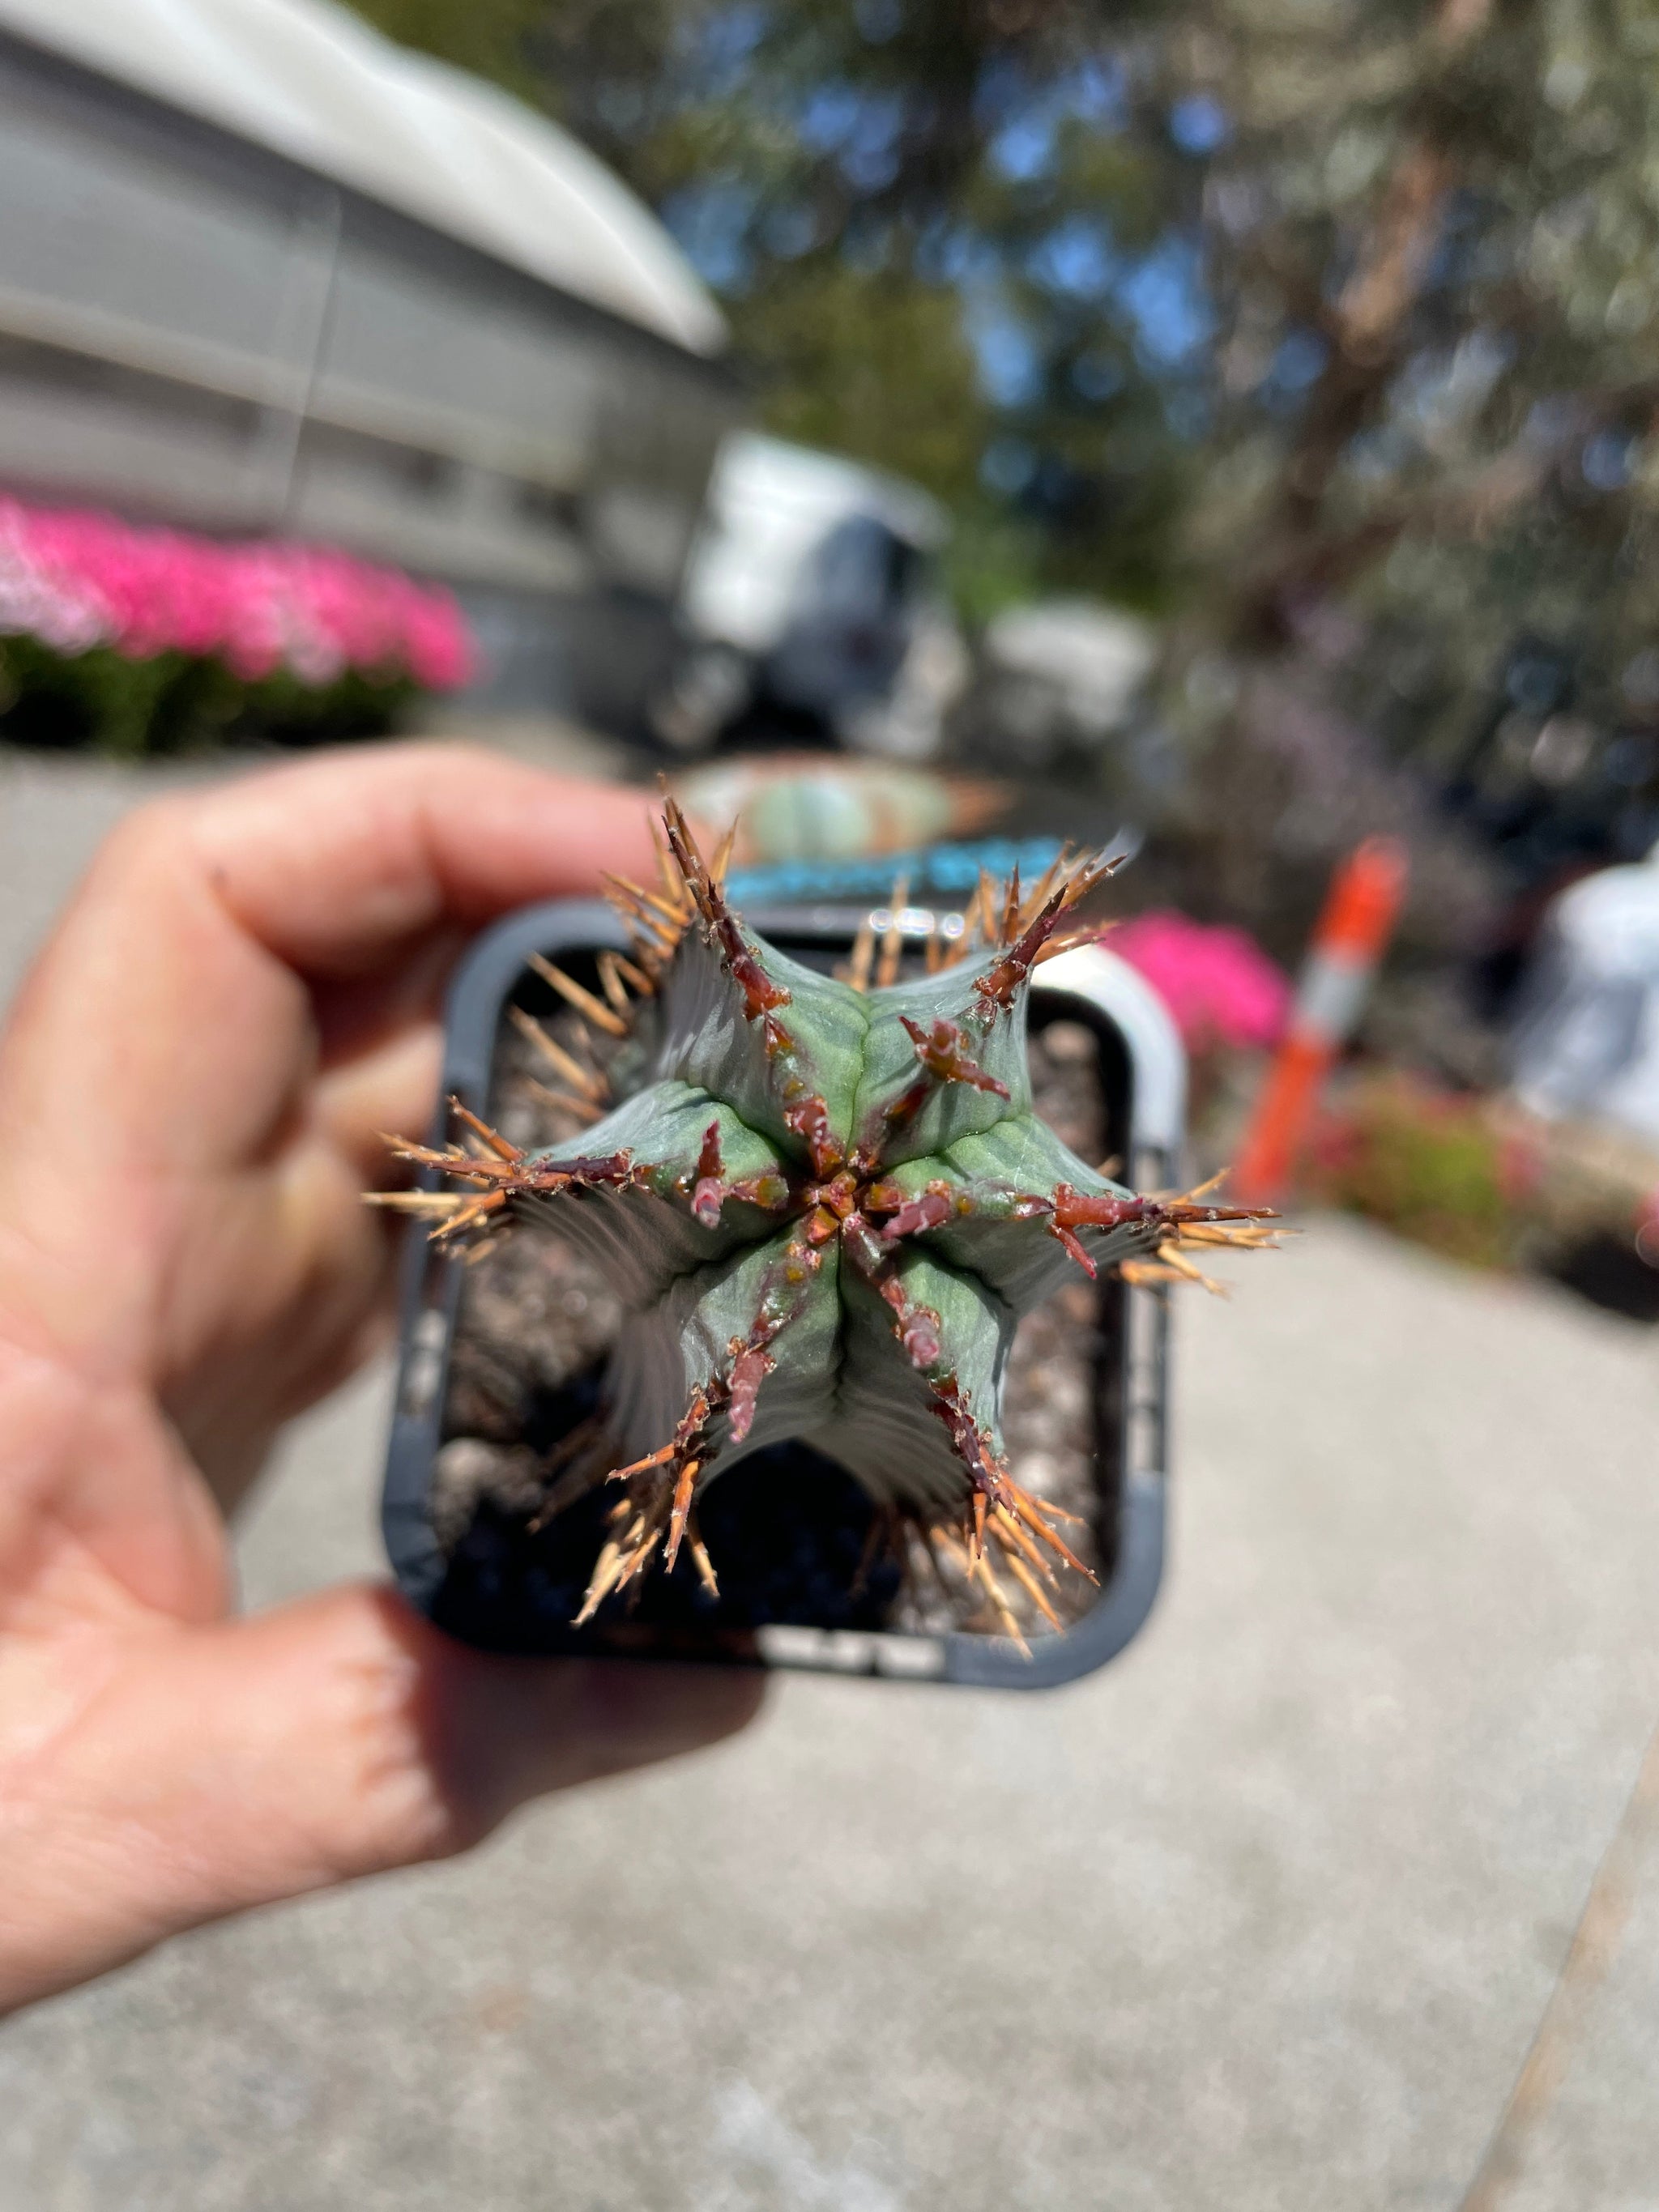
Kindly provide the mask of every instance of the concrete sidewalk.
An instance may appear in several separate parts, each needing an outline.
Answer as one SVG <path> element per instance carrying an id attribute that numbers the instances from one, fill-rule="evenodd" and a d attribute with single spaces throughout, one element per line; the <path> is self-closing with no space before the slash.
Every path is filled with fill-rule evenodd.
<path id="1" fill-rule="evenodd" d="M 1176 1544 L 1163 1604 L 1139 1644 L 1092 1681 L 1031 1699 L 806 1678 L 780 1683 L 759 1725 L 711 1755 L 540 1807 L 472 1857 L 211 1929 L 0 2028 L 0 2212 L 1453 2212 L 1475 2172 L 1559 1972 L 1595 1868 L 1619 1826 L 1659 1708 L 1659 1339 L 1545 1290 L 1465 1275 L 1347 1223 L 1319 1221 L 1292 1250 L 1237 1270 L 1233 1302 L 1182 1301 L 1178 1320 Z M 1659 1840 L 1638 1824 L 1620 1845 L 1626 1908 L 1562 2014 L 1559 2071 L 1489 2212 L 1648 2212 L 1659 2200 Z M 298 1425 L 248 1515 L 240 1547 L 250 1601 L 274 1601 L 378 1559 L 373 1520 L 385 1377 L 372 1377 Z M 0 960 L 42 921 L 9 879 L 0 779 Z M 68 807 L 31 881 L 53 896 L 90 817 Z"/>

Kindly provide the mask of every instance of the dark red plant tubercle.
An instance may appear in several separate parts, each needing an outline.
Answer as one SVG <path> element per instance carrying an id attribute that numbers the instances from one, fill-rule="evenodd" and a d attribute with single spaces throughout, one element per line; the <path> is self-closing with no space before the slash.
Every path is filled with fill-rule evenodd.
<path id="1" fill-rule="evenodd" d="M 733 1339 L 728 1347 L 732 1361 L 728 1371 L 730 1392 L 728 1411 L 731 1437 L 738 1443 L 745 1440 L 752 1425 L 756 1404 L 762 1384 L 775 1369 L 777 1363 L 761 1342 Z"/>
<path id="2" fill-rule="evenodd" d="M 945 1017 L 937 1018 L 927 1028 L 902 1013 L 899 1021 L 911 1038 L 919 1061 L 936 1081 L 963 1084 L 1007 1101 L 1010 1095 L 1006 1085 L 984 1072 L 971 1057 L 968 1048 L 971 1039 L 958 1024 Z"/>
<path id="3" fill-rule="evenodd" d="M 806 1145 L 814 1175 L 822 1182 L 833 1177 L 844 1164 L 846 1154 L 831 1128 L 827 1106 L 822 1097 L 813 1095 L 787 1107 L 783 1117 L 786 1126 Z"/>
<path id="4" fill-rule="evenodd" d="M 714 1229 L 719 1225 L 724 1194 L 724 1166 L 721 1152 L 719 1121 L 710 1121 L 702 1141 L 690 1200 L 692 1213 L 705 1228 Z"/>
<path id="5" fill-rule="evenodd" d="M 905 1237 L 939 1227 L 957 1216 L 957 1203 L 948 1185 L 942 1184 L 931 1185 L 921 1194 L 905 1202 L 883 1223 L 881 1233 L 887 1242 L 895 1243 Z"/>

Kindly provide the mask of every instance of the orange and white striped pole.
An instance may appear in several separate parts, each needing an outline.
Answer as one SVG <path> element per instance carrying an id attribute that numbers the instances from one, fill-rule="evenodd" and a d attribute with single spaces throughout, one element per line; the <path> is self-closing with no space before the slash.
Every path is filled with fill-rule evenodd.
<path id="1" fill-rule="evenodd" d="M 1313 936 L 1285 1036 L 1256 1104 L 1230 1182 L 1230 1195 L 1243 1204 L 1272 1204 L 1285 1191 L 1329 1069 L 1357 1023 L 1402 903 L 1409 869 L 1405 848 L 1396 840 L 1376 836 L 1363 842 L 1337 869 Z"/>

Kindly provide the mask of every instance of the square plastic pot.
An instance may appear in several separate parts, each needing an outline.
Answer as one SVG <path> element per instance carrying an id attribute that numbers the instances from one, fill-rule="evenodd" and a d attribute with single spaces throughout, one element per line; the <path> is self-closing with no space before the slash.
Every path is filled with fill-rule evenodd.
<path id="1" fill-rule="evenodd" d="M 440 1545 L 430 1509 L 464 1269 L 411 1222 L 407 1234 L 399 1368 L 383 1498 L 383 1534 L 393 1571 L 410 1601 L 449 1632 L 485 1649 L 539 1653 L 615 1653 L 1031 1690 L 1055 1686 L 1100 1668 L 1126 1647 L 1147 1620 L 1161 1580 L 1165 1547 L 1169 1309 L 1163 1293 L 1109 1279 L 1099 1284 L 1099 1343 L 1092 1389 L 1094 1526 L 1104 1571 L 1095 1601 L 1063 1631 L 1033 1638 L 1029 1658 L 1006 1637 L 961 1631 L 920 1635 L 809 1618 L 757 1619 L 741 1629 L 654 1629 L 597 1621 L 580 1632 L 526 1586 L 467 1550 Z M 1085 1024 L 1095 1041 L 1108 1127 L 1107 1152 L 1127 1163 L 1127 1179 L 1138 1189 L 1168 1188 L 1178 1180 L 1183 1133 L 1186 1060 L 1164 1006 L 1131 968 L 1100 949 L 1066 953 L 1040 968 L 1032 992 L 1032 1025 L 1062 1018 Z M 584 976 L 601 948 L 627 949 L 624 932 L 604 903 L 560 902 L 520 911 L 481 938 L 456 975 L 448 1000 L 443 1089 L 488 1121 L 497 1042 L 508 1002 L 546 993 L 526 964 L 534 951 Z M 753 907 L 744 915 L 763 935 L 799 960 L 829 970 L 845 957 L 866 908 Z M 922 935 L 933 923 L 924 909 L 907 909 L 900 922 L 907 935 Z"/>

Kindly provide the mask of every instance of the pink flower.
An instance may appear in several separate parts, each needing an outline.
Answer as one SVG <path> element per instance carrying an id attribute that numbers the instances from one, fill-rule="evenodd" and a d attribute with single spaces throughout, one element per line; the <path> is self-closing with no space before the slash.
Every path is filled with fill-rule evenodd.
<path id="1" fill-rule="evenodd" d="M 1283 1032 L 1292 995 L 1288 980 L 1246 933 L 1236 927 L 1202 925 L 1170 909 L 1138 915 L 1113 931 L 1106 941 L 1111 950 L 1137 969 L 1163 998 L 1190 1050 L 1219 1044 L 1237 1048 L 1265 1048 L 1275 1044 Z"/>
<path id="2" fill-rule="evenodd" d="M 331 550 L 278 542 L 224 543 L 167 530 L 137 527 L 97 512 L 40 508 L 0 495 L 0 633 L 28 633 L 65 654 L 103 643 L 135 659 L 169 652 L 221 659 L 250 682 L 284 668 L 307 684 L 321 688 L 350 668 L 369 675 L 407 674 L 428 690 L 453 690 L 466 683 L 474 667 L 471 639 L 453 593 Z"/>

